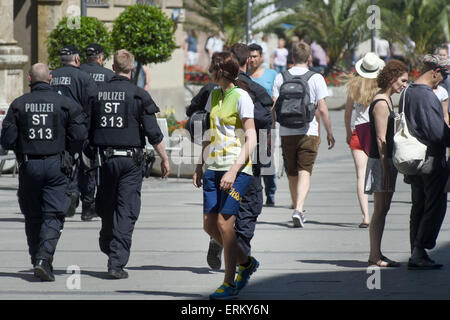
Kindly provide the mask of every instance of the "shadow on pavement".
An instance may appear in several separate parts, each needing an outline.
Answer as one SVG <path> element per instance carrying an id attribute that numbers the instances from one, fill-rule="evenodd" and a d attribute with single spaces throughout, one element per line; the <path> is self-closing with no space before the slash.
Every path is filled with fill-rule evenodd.
<path id="1" fill-rule="evenodd" d="M 379 273 L 367 268 L 367 262 L 354 260 L 297 260 L 297 262 L 311 264 L 304 272 L 294 272 L 277 276 L 258 278 L 258 271 L 253 275 L 248 284 L 239 295 L 239 299 L 248 299 L 257 300 L 261 299 L 278 300 L 311 300 L 315 299 L 352 300 L 416 299 L 437 300 L 450 299 L 450 243 L 446 242 L 430 252 L 430 257 L 440 263 L 444 263 L 444 268 L 437 270 L 407 270 L 407 261 L 401 261 L 401 268 L 379 268 Z M 330 270 L 334 267 L 319 266 L 324 264 L 352 269 L 348 269 Z M 259 270 L 264 270 L 264 261 L 260 261 L 261 265 Z M 398 259 L 391 253 L 392 259 Z M 377 283 L 374 279 L 379 276 Z M 304 269 L 299 265 L 299 270 Z M 309 272 L 312 268 L 315 272 Z"/>
<path id="2" fill-rule="evenodd" d="M 259 225 L 272 225 L 284 227 L 289 228 L 294 228 L 293 223 L 291 222 L 284 222 L 286 223 L 278 222 L 271 222 L 261 221 L 257 221 L 256 224 Z"/>
<path id="3" fill-rule="evenodd" d="M 182 297 L 193 299 L 203 299 L 206 297 L 205 296 L 198 294 L 182 293 L 174 292 L 154 291 L 133 290 L 118 290 L 117 293 L 134 294 L 152 295 L 161 296 L 169 296 L 177 298 L 184 298 Z"/>
<path id="4" fill-rule="evenodd" d="M 41 282 L 40 278 L 34 277 L 34 270 L 31 268 L 27 270 L 22 270 L 15 273 L 9 272 L 0 272 L 0 278 L 18 278 L 28 282 L 34 283 L 35 282 Z M 66 274 L 67 273 L 61 270 L 54 270 L 53 272 L 55 276 L 60 275 Z"/>
<path id="5" fill-rule="evenodd" d="M 315 221 L 311 220 L 308 220 L 304 223 L 307 224 L 324 225 L 341 227 L 344 228 L 358 228 L 359 224 L 355 223 L 331 223 Z M 275 222 L 257 221 L 257 226 L 258 224 L 263 225 L 271 225 L 284 227 L 289 228 L 295 228 L 292 222 L 293 221 L 281 222 Z M 300 229 L 302 228 L 297 228 Z"/>
<path id="6" fill-rule="evenodd" d="M 23 218 L 0 218 L 0 222 L 20 222 L 24 223 L 25 221 L 25 219 Z"/>
<path id="7" fill-rule="evenodd" d="M 308 220 L 304 223 L 308 224 L 323 225 L 342 227 L 345 228 L 358 228 L 359 224 L 353 223 L 332 223 L 315 221 L 311 220 Z"/>
<path id="8" fill-rule="evenodd" d="M 297 261 L 302 263 L 317 264 L 323 264 L 334 265 L 339 267 L 354 268 L 366 268 L 368 265 L 368 263 L 363 261 L 351 260 L 297 260 Z"/>
<path id="9" fill-rule="evenodd" d="M 210 274 L 215 273 L 220 271 L 211 272 L 211 269 L 206 267 L 173 267 L 165 266 L 151 265 L 147 265 L 149 266 L 133 267 L 127 267 L 126 269 L 130 270 L 145 271 L 152 271 L 156 270 L 161 271 L 188 271 L 197 274 Z"/>
<path id="10" fill-rule="evenodd" d="M 81 270 L 81 274 L 83 275 L 87 275 L 95 278 L 107 280 L 113 280 L 106 271 L 91 271 Z"/>

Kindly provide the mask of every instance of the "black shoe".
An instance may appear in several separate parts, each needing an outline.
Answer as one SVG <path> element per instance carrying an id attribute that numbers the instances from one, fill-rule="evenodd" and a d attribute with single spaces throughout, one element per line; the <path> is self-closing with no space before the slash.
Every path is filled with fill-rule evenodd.
<path id="1" fill-rule="evenodd" d="M 275 205 L 274 201 L 273 201 L 269 199 L 267 199 L 265 205 L 267 207 L 274 207 Z"/>
<path id="2" fill-rule="evenodd" d="M 443 266 L 442 264 L 438 264 L 431 260 L 432 259 L 422 258 L 416 259 L 410 258 L 408 264 L 408 269 L 411 270 L 426 270 L 439 269 Z"/>
<path id="3" fill-rule="evenodd" d="M 108 273 L 113 279 L 124 279 L 128 278 L 128 274 L 125 270 L 121 269 L 110 269 L 109 268 Z"/>
<path id="4" fill-rule="evenodd" d="M 42 282 L 43 281 L 55 281 L 55 278 L 53 274 L 53 269 L 51 265 L 47 260 L 41 259 L 37 259 L 36 264 L 34 268 L 34 274 L 35 276 L 40 278 Z"/>
<path id="5" fill-rule="evenodd" d="M 86 205 L 83 204 L 81 218 L 82 221 L 89 221 L 98 216 L 96 213 L 94 204 Z"/>
<path id="6" fill-rule="evenodd" d="M 65 216 L 68 217 L 72 217 L 75 215 L 77 206 L 78 206 L 79 200 L 78 194 L 74 193 L 72 193 L 71 196 L 71 203 L 69 208 Z"/>

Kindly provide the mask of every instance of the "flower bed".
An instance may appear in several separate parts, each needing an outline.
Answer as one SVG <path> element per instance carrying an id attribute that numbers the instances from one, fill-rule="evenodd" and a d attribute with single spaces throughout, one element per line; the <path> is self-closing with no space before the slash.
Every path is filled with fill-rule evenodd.
<path id="1" fill-rule="evenodd" d="M 182 121 L 177 121 L 175 117 L 175 112 L 173 108 L 169 111 L 166 107 L 163 114 L 162 112 L 158 117 L 162 118 L 166 118 L 168 128 L 168 132 L 170 136 L 175 130 L 185 128 L 187 123 L 187 119 L 181 120 Z"/>
<path id="2" fill-rule="evenodd" d="M 332 86 L 337 87 L 345 85 L 349 78 L 354 72 L 354 70 L 353 70 L 349 72 L 335 72 L 329 73 L 325 79 L 327 86 Z"/>
<path id="3" fill-rule="evenodd" d="M 209 73 L 198 66 L 186 66 L 185 64 L 184 69 L 184 81 L 186 84 L 199 85 L 204 85 L 211 81 L 210 75 Z"/>

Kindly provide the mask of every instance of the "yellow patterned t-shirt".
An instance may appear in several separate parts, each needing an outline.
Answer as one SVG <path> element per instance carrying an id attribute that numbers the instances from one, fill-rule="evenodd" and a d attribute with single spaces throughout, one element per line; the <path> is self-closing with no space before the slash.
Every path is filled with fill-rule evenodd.
<path id="1" fill-rule="evenodd" d="M 210 113 L 210 136 L 211 142 L 209 148 L 209 154 L 206 160 L 206 165 L 207 169 L 217 171 L 228 171 L 236 161 L 245 142 L 245 134 L 241 120 L 245 118 L 254 118 L 254 106 L 252 100 L 246 91 L 234 86 L 226 92 L 224 97 L 221 88 L 213 90 L 210 95 L 205 109 Z M 250 157 L 240 171 L 252 175 L 252 165 Z"/>

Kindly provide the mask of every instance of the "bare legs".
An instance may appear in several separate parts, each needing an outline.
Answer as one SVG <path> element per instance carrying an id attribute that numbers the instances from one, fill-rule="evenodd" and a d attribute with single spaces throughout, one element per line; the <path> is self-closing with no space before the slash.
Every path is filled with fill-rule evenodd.
<path id="1" fill-rule="evenodd" d="M 365 174 L 368 158 L 365 152 L 360 150 L 351 149 L 352 154 L 355 166 L 357 181 L 357 194 L 359 203 L 363 217 L 363 223 L 369 224 L 370 220 L 369 214 L 368 195 L 364 193 Z"/>
<path id="2" fill-rule="evenodd" d="M 224 282 L 234 285 L 237 258 L 240 250 L 238 246 L 234 229 L 235 215 L 217 214 L 209 213 L 211 214 L 204 214 L 204 231 L 224 247 L 225 273 Z M 244 259 L 243 254 L 239 254 L 240 263 Z"/>
<path id="3" fill-rule="evenodd" d="M 288 176 L 289 182 L 289 187 L 291 194 L 292 202 L 294 207 L 297 211 L 302 212 L 306 198 L 309 192 L 311 176 L 309 172 L 304 170 L 298 171 L 298 176 Z"/>
<path id="4" fill-rule="evenodd" d="M 380 261 L 382 256 L 381 249 L 381 242 L 385 225 L 386 216 L 390 208 L 393 192 L 374 192 L 374 209 L 369 229 L 370 241 L 370 250 L 369 261 L 376 263 Z M 379 266 L 384 266 L 385 262 L 381 262 L 383 263 Z"/>

